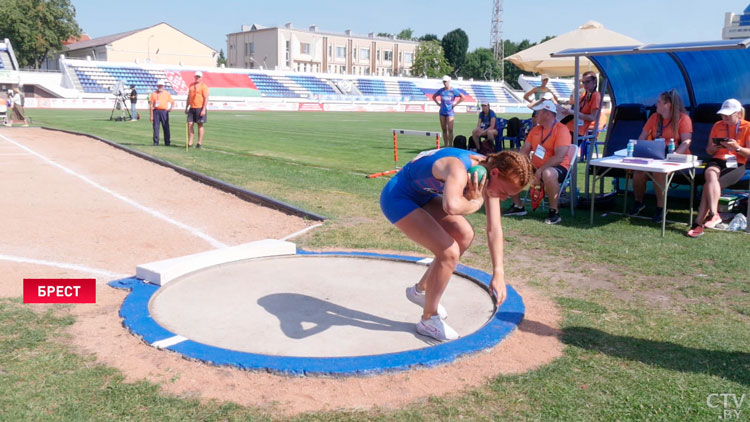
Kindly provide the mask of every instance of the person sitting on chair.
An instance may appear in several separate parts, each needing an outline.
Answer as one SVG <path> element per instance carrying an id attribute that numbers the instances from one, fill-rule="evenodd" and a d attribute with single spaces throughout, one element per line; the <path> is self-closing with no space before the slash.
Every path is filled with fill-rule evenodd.
<path id="1" fill-rule="evenodd" d="M 579 118 L 580 120 L 578 132 L 578 137 L 583 137 L 591 127 L 593 127 L 594 121 L 598 112 L 601 107 L 602 99 L 601 94 L 597 90 L 597 75 L 592 71 L 588 71 L 583 73 L 581 80 L 585 91 L 583 95 L 579 97 Z M 569 132 L 573 135 L 575 124 L 574 118 L 572 118 L 566 121 Z M 563 113 L 569 116 L 574 116 L 574 110 L 571 108 L 564 108 Z M 576 139 L 576 145 L 578 140 Z"/>
<path id="2" fill-rule="evenodd" d="M 718 211 L 718 204 L 722 188 L 735 184 L 742 178 L 745 172 L 745 164 L 750 153 L 750 122 L 744 120 L 745 110 L 737 99 L 729 99 L 723 102 L 721 109 L 717 113 L 721 115 L 721 121 L 715 123 L 711 130 L 706 150 L 712 157 L 706 164 L 705 179 L 697 218 L 691 229 L 685 234 L 689 237 L 695 238 L 703 235 L 704 227 L 713 228 L 722 221 Z"/>
<path id="3" fill-rule="evenodd" d="M 532 182 L 534 186 L 543 184 L 550 206 L 549 214 L 545 220 L 545 224 L 557 224 L 562 220 L 558 210 L 558 204 L 560 185 L 564 180 L 570 165 L 568 154 L 571 143 L 571 136 L 565 125 L 556 121 L 556 104 L 548 99 L 536 107 L 537 117 L 539 124 L 531 129 L 520 151 L 523 156 L 531 156 L 532 165 L 534 169 L 534 177 Z M 502 213 L 505 215 L 526 215 L 526 210 L 521 200 L 520 193 L 512 196 L 513 204 Z"/>
<path id="4" fill-rule="evenodd" d="M 484 155 L 494 152 L 495 148 L 495 141 L 498 135 L 498 131 L 495 129 L 496 125 L 496 116 L 495 111 L 491 110 L 489 102 L 483 102 L 481 105 L 481 111 L 479 114 L 477 125 L 472 132 L 472 138 L 479 153 L 486 154 Z M 483 142 L 481 140 L 482 136 L 487 139 Z"/>
<path id="5" fill-rule="evenodd" d="M 668 141 L 674 139 L 676 148 L 675 152 L 681 154 L 689 154 L 689 147 L 693 131 L 691 119 L 687 114 L 680 96 L 676 90 L 661 92 L 656 103 L 656 113 L 652 114 L 644 126 L 638 140 L 649 140 L 662 138 Z M 644 198 L 648 176 L 647 172 L 633 171 L 633 185 L 634 203 L 629 212 L 629 216 L 635 216 L 645 209 Z M 654 189 L 656 193 L 657 209 L 651 220 L 656 223 L 661 223 L 663 212 L 663 187 L 666 181 L 666 176 L 662 173 L 650 173 L 654 181 Z"/>

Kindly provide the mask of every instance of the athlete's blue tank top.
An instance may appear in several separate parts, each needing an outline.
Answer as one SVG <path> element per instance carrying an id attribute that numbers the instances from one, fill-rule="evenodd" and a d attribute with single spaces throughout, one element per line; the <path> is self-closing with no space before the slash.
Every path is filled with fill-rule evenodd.
<path id="1" fill-rule="evenodd" d="M 443 193 L 444 186 L 444 182 L 434 177 L 432 173 L 432 169 L 435 162 L 440 159 L 446 157 L 455 157 L 460 159 L 468 171 L 472 164 L 470 156 L 482 156 L 481 154 L 457 148 L 443 148 L 422 152 L 410 162 L 402 168 L 398 175 L 399 179 L 406 183 L 415 193 L 422 191 L 432 193 Z"/>

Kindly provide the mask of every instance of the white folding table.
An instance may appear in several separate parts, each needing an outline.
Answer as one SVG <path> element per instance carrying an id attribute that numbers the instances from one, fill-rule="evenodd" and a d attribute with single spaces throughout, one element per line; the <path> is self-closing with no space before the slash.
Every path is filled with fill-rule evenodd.
<path id="1" fill-rule="evenodd" d="M 593 177 L 593 186 L 596 186 L 596 182 L 606 176 L 609 171 L 614 168 L 635 171 L 642 171 L 646 172 L 653 183 L 664 190 L 664 204 L 662 212 L 662 226 L 661 231 L 662 237 L 664 237 L 666 220 L 668 188 L 676 172 L 686 170 L 690 180 L 690 204 L 689 225 L 692 226 L 693 216 L 694 185 L 695 175 L 695 168 L 701 166 L 701 161 L 695 161 L 687 163 L 675 162 L 671 162 L 663 160 L 652 160 L 646 164 L 640 163 L 623 162 L 623 157 L 614 155 L 589 161 L 589 166 L 601 167 L 606 169 L 599 175 L 596 171 L 592 171 Z M 660 173 L 666 175 L 666 181 L 663 187 L 657 183 L 651 175 L 651 173 Z M 591 194 L 590 224 L 593 225 L 595 195 Z M 624 205 L 624 210 L 627 210 L 627 194 L 630 176 L 626 177 Z"/>

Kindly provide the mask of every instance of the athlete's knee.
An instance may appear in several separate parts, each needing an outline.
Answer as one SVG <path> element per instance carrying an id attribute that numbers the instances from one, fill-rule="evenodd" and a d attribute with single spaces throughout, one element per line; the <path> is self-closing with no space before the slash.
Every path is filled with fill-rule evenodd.
<path id="1" fill-rule="evenodd" d="M 462 251 L 458 243 L 454 241 L 451 245 L 436 254 L 436 259 L 437 259 L 450 265 L 455 266 L 458 264 Z"/>

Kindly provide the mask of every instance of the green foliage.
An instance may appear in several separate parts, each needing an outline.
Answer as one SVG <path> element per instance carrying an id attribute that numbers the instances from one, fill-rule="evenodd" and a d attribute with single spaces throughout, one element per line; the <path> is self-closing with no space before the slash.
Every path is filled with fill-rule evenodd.
<path id="1" fill-rule="evenodd" d="M 404 29 L 396 35 L 397 40 L 398 39 L 407 40 L 412 40 L 413 38 L 413 31 L 411 28 L 407 28 L 405 29 Z"/>
<path id="2" fill-rule="evenodd" d="M 437 78 L 450 73 L 451 67 L 444 55 L 442 46 L 437 40 L 421 42 L 416 51 L 412 68 L 412 74 L 419 77 L 426 76 L 432 78 Z"/>
<path id="3" fill-rule="evenodd" d="M 2 29 L 2 35 L 10 40 L 13 46 L 20 66 L 33 66 L 37 69 L 42 61 L 51 54 L 63 51 L 63 42 L 69 39 L 80 35 L 80 29 L 75 19 L 75 9 L 70 0 L 3 0 L 0 10 L 0 29 Z"/>
<path id="4" fill-rule="evenodd" d="M 418 41 L 422 42 L 423 41 L 438 41 L 439 43 L 440 39 L 434 34 L 426 34 L 418 38 Z"/>
<path id="5" fill-rule="evenodd" d="M 445 57 L 450 65 L 453 69 L 453 74 L 457 76 L 460 69 L 463 65 L 465 61 L 469 43 L 469 40 L 467 35 L 462 29 L 458 28 L 444 35 L 441 41 Z"/>
<path id="6" fill-rule="evenodd" d="M 378 35 L 376 36 L 381 37 L 390 38 L 392 34 L 384 32 L 380 32 L 376 34 Z"/>
<path id="7" fill-rule="evenodd" d="M 467 54 L 465 63 L 459 74 L 465 78 L 472 78 L 478 80 L 495 80 L 500 78 L 501 74 L 501 68 L 499 63 L 494 57 L 493 51 L 487 48 L 479 48 Z"/>
<path id="8" fill-rule="evenodd" d="M 220 52 L 217 58 L 217 67 L 219 67 L 222 65 L 226 65 L 227 62 L 223 49 L 220 49 Z"/>

